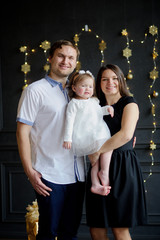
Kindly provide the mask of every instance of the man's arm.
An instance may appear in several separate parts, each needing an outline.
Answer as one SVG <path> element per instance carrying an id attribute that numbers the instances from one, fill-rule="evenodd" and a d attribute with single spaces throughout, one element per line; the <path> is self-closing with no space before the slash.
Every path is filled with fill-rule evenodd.
<path id="1" fill-rule="evenodd" d="M 35 190 L 41 195 L 45 196 L 49 195 L 49 192 L 47 191 L 53 191 L 41 182 L 41 174 L 35 170 L 33 169 L 31 161 L 31 154 L 30 137 L 30 133 L 32 126 L 18 122 L 17 125 L 17 129 L 16 133 L 19 152 L 19 153 L 24 170 L 32 185 Z"/>

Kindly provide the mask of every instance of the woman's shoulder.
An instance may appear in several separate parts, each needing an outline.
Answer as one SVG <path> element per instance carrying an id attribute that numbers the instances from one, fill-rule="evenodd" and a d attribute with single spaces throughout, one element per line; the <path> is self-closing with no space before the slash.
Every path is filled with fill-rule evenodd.
<path id="1" fill-rule="evenodd" d="M 137 103 L 136 99 L 132 96 L 122 96 L 119 100 L 116 105 L 118 106 L 116 107 L 119 107 L 124 108 L 127 104 L 132 103 L 136 103 L 137 105 Z"/>
<path id="2" fill-rule="evenodd" d="M 120 100 L 120 102 L 127 103 L 125 104 L 132 103 L 137 103 L 136 99 L 132 96 L 122 96 Z"/>

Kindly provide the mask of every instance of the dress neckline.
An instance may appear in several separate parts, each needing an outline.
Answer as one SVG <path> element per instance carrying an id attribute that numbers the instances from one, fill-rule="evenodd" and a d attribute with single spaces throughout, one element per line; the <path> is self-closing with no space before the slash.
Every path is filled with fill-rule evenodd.
<path id="1" fill-rule="evenodd" d="M 110 106 L 113 106 L 115 105 L 122 100 L 123 97 L 124 99 L 124 96 L 122 96 L 118 99 L 119 100 Z"/>

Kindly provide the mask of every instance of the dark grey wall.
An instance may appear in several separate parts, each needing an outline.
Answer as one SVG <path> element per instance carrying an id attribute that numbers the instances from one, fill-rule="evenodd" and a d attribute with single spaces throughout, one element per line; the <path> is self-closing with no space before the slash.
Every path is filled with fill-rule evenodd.
<path id="1" fill-rule="evenodd" d="M 81 0 L 55 1 L 51 0 L 45 1 L 28 1 L 19 1 L 5 2 L 1 8 L 1 34 L 0 43 L 1 54 L 0 97 L 0 153 L 1 181 L 0 186 L 1 190 L 0 209 L 0 238 L 5 237 L 25 237 L 25 218 L 26 206 L 34 200 L 35 196 L 30 184 L 27 180 L 23 172 L 18 154 L 15 134 L 16 126 L 16 117 L 17 105 L 20 97 L 23 84 L 24 75 L 21 71 L 21 66 L 24 62 L 24 54 L 19 52 L 19 48 L 26 44 L 30 49 L 35 48 L 36 52 L 28 56 L 28 62 L 31 66 L 31 72 L 27 75 L 30 82 L 35 81 L 44 76 L 43 66 L 45 63 L 45 59 L 43 51 L 39 46 L 42 41 L 46 40 L 53 42 L 59 39 L 67 39 L 72 40 L 75 33 L 80 33 L 83 27 L 87 24 L 94 33 L 83 32 L 80 38 L 79 46 L 81 53 L 80 60 L 82 64 L 82 69 L 91 70 L 95 76 L 100 66 L 101 55 L 98 46 L 99 41 L 95 36 L 97 33 L 107 44 L 107 48 L 104 52 L 105 56 L 105 63 L 113 63 L 119 65 L 126 75 L 128 72 L 128 66 L 126 58 L 122 56 L 122 51 L 126 46 L 126 38 L 120 34 L 123 28 L 127 28 L 129 35 L 129 39 L 135 40 L 130 45 L 132 52 L 132 56 L 130 60 L 134 78 L 126 81 L 139 104 L 140 110 L 140 118 L 137 131 L 137 141 L 136 150 L 139 156 L 145 180 L 150 170 L 151 158 L 149 154 L 149 143 L 151 139 L 152 123 L 152 116 L 150 112 L 151 107 L 148 97 L 150 85 L 152 81 L 149 77 L 149 73 L 153 68 L 152 53 L 153 49 L 154 37 L 149 33 L 144 45 L 139 42 L 144 39 L 144 35 L 148 30 L 149 26 L 154 25 L 160 28 L 160 1 L 156 0 L 129 0 L 110 1 L 104 0 Z M 157 145 L 157 150 L 154 151 L 155 164 L 152 168 L 153 175 L 146 182 L 149 225 L 146 227 L 139 227 L 133 230 L 134 237 L 140 236 L 144 239 L 160 239 L 160 190 L 159 186 L 160 176 L 160 144 L 159 140 L 160 132 L 160 102 L 159 97 L 153 99 L 156 105 L 156 113 L 157 131 L 154 135 L 154 140 Z M 88 228 L 85 228 L 85 210 L 80 231 L 81 239 L 85 236 L 89 236 Z M 159 77 L 155 83 L 154 90 L 160 93 Z M 160 70 L 160 62 L 158 56 L 157 61 L 157 70 Z M 157 46 L 157 50 L 160 56 L 160 45 L 158 41 Z"/>

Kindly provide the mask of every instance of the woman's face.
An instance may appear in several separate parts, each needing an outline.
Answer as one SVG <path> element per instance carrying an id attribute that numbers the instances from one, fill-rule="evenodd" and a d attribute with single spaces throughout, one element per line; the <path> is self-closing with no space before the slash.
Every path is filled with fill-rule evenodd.
<path id="1" fill-rule="evenodd" d="M 112 70 L 108 69 L 106 70 L 102 73 L 101 82 L 101 88 L 103 92 L 105 95 L 106 96 L 115 95 L 119 94 L 119 82 L 117 76 Z"/>

